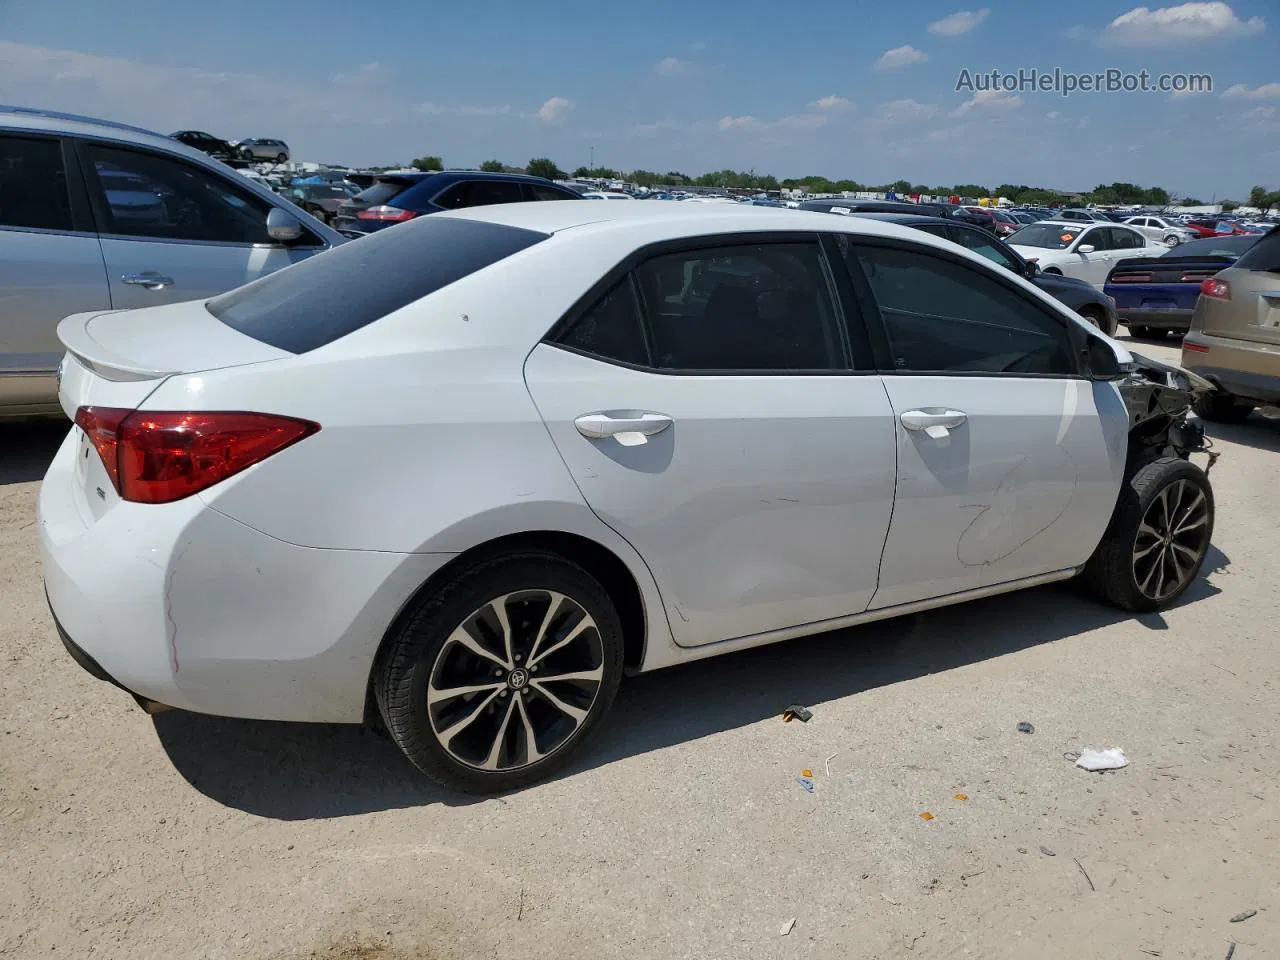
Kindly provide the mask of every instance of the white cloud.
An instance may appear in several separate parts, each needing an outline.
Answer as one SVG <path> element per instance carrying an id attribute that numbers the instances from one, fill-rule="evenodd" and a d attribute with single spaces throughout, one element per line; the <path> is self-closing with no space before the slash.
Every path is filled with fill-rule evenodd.
<path id="1" fill-rule="evenodd" d="M 564 120 L 574 108 L 575 104 L 564 97 L 554 96 L 544 102 L 534 115 L 537 118 L 546 122 L 558 122 Z"/>
<path id="2" fill-rule="evenodd" d="M 1059 115 L 1060 115 L 1058 111 L 1050 111 L 1044 115 L 1049 119 L 1054 120 L 1058 119 Z"/>
<path id="3" fill-rule="evenodd" d="M 974 111 L 991 112 L 1004 111 L 1021 107 L 1024 102 L 1020 96 L 1010 95 L 998 90 L 977 91 L 972 98 L 962 103 L 951 112 L 951 116 L 963 116 Z"/>
<path id="4" fill-rule="evenodd" d="M 482 116 L 497 116 L 509 114 L 511 110 L 510 105 L 497 105 L 493 106 L 477 105 L 463 105 L 449 106 L 425 102 L 418 105 L 414 108 L 415 112 L 426 115 L 445 115 L 477 117 Z"/>
<path id="5" fill-rule="evenodd" d="M 976 11 L 962 10 L 930 23 L 927 28 L 930 33 L 945 36 L 957 36 L 968 32 L 980 25 L 990 14 L 990 8 L 982 8 Z"/>
<path id="6" fill-rule="evenodd" d="M 1226 98 L 1235 98 L 1251 100 L 1280 99 L 1280 83 L 1268 83 L 1252 89 L 1243 84 L 1237 84 L 1230 87 L 1221 95 Z"/>
<path id="7" fill-rule="evenodd" d="M 378 62 L 370 62 L 359 66 L 355 71 L 338 73 L 333 78 L 335 83 L 350 86 L 369 86 L 381 82 L 387 78 L 389 71 Z"/>
<path id="8" fill-rule="evenodd" d="M 1226 2 L 1189 2 L 1178 5 L 1152 10 L 1144 6 L 1133 9 L 1112 20 L 1103 33 L 1104 41 L 1117 46 L 1140 47 L 1155 47 L 1202 43 L 1206 41 L 1255 35 L 1264 31 L 1266 22 L 1260 17 L 1251 17 L 1247 21 L 1239 18 Z"/>
<path id="9" fill-rule="evenodd" d="M 909 45 L 904 45 L 889 50 L 882 54 L 874 63 L 875 69 L 882 70 L 899 68 L 927 61 L 929 55 Z"/>
<path id="10" fill-rule="evenodd" d="M 1077 24 L 1065 29 L 1064 34 L 1068 40 L 1077 40 L 1081 39 L 1087 35 L 1087 29 L 1082 25 Z"/>
<path id="11" fill-rule="evenodd" d="M 726 115 L 719 120 L 717 124 L 718 128 L 723 131 L 745 128 L 755 125 L 757 121 L 751 116 L 745 116 L 735 117 Z"/>
<path id="12" fill-rule="evenodd" d="M 1090 124 L 1091 120 L 1090 116 L 1087 115 L 1080 118 L 1076 125 L 1077 129 L 1082 129 L 1087 128 Z"/>
<path id="13" fill-rule="evenodd" d="M 668 77 L 681 75 L 687 73 L 691 65 L 689 61 L 683 60 L 673 56 L 669 56 L 659 61 L 655 66 L 655 72 L 659 75 Z"/>
<path id="14" fill-rule="evenodd" d="M 909 98 L 891 101 L 881 104 L 876 113 L 876 118 L 879 122 L 890 125 L 905 123 L 917 120 L 926 119 L 937 115 L 940 109 L 937 105 L 919 102 Z"/>
<path id="15" fill-rule="evenodd" d="M 1193 88 L 1179 91 L 1175 91 L 1170 94 L 1168 98 L 1171 101 L 1175 101 L 1192 98 L 1210 92 L 1206 90 Z"/>
<path id="16" fill-rule="evenodd" d="M 821 110 L 830 110 L 846 108 L 851 106 L 851 102 L 845 98 L 837 95 L 826 96 L 814 101 L 810 105 L 811 108 Z"/>
<path id="17" fill-rule="evenodd" d="M 1277 114 L 1276 108 L 1272 107 L 1259 106 L 1246 111 L 1241 115 L 1241 119 L 1247 122 L 1251 121 L 1268 120 L 1274 119 Z"/>

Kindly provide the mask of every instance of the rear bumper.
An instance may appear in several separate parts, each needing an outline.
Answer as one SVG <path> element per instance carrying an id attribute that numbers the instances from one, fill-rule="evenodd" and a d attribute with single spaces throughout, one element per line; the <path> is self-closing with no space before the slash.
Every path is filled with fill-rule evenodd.
<path id="1" fill-rule="evenodd" d="M 384 635 L 406 601 L 451 555 L 418 555 L 304 548 L 269 537 L 210 508 L 198 496 L 160 506 L 117 502 L 95 519 L 76 480 L 77 431 L 73 430 L 53 461 L 41 487 L 38 510 L 40 545 L 49 605 L 68 652 L 86 671 L 147 701 L 202 713 L 258 719 L 330 722 L 361 722 L 372 661 Z"/>
<path id="2" fill-rule="evenodd" d="M 1200 331 L 1191 331 L 1184 336 L 1181 366 L 1215 383 L 1225 392 L 1264 404 L 1280 404 L 1280 345 L 1268 344 L 1212 336 Z"/>
<path id="3" fill-rule="evenodd" d="M 1117 312 L 1120 322 L 1128 326 L 1146 326 L 1164 329 L 1183 331 L 1188 330 L 1194 313 L 1194 308 L 1162 308 L 1124 307 L 1117 305 Z"/>

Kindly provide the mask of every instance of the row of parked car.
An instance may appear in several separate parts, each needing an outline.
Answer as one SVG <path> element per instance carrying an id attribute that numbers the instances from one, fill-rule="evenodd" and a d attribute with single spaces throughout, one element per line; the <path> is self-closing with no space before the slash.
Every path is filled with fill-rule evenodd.
<path id="1" fill-rule="evenodd" d="M 360 184 L 318 176 L 274 184 L 230 170 L 204 150 L 136 128 L 86 118 L 29 110 L 0 113 L 0 282 L 11 318 L 0 345 L 0 416 L 55 412 L 56 368 L 61 352 L 54 329 L 63 316 L 89 310 L 125 309 L 209 297 L 349 240 L 440 211 L 515 202 L 583 199 L 580 193 L 545 179 L 514 174 L 455 171 L 366 175 Z M 1110 335 L 1123 323 L 1138 336 L 1187 331 L 1201 294 L 1223 300 L 1222 287 L 1202 285 L 1246 252 L 1257 237 L 1242 231 L 1169 246 L 1156 217 L 1136 217 L 1149 222 L 1117 223 L 1088 211 L 1063 211 L 1056 219 L 1040 220 L 1036 211 L 1002 211 L 973 206 L 839 199 L 802 201 L 801 209 L 888 219 L 951 240 L 1030 280 Z"/>

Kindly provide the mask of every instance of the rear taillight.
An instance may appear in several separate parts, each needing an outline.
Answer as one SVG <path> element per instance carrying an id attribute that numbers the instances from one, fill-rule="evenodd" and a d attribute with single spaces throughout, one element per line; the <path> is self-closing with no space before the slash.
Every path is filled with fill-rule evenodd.
<path id="1" fill-rule="evenodd" d="M 96 407 L 80 407 L 74 420 L 91 439 L 118 494 L 125 501 L 156 504 L 177 501 L 215 484 L 259 462 L 321 429 L 317 423 L 271 414 L 236 412 L 156 412 Z"/>
<path id="2" fill-rule="evenodd" d="M 1154 279 L 1151 273 L 1114 274 L 1107 282 L 1114 284 L 1133 283 L 1150 283 Z"/>
<path id="3" fill-rule="evenodd" d="M 1209 347 L 1201 344 L 1190 342 L 1184 340 L 1183 345 L 1183 352 L 1209 353 Z"/>
<path id="4" fill-rule="evenodd" d="M 413 211 L 387 205 L 377 205 L 357 212 L 357 219 L 390 222 L 399 222 L 414 218 L 417 214 Z"/>
<path id="5" fill-rule="evenodd" d="M 1226 300 L 1230 300 L 1230 284 L 1226 281 L 1214 278 L 1202 280 L 1200 287 L 1200 295 L 1211 298 Z"/>

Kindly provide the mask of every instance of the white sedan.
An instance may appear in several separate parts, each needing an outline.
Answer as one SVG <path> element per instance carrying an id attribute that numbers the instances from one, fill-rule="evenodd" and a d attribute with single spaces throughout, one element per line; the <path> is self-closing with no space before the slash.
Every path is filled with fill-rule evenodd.
<path id="1" fill-rule="evenodd" d="M 1140 215 L 1126 218 L 1123 223 L 1133 228 L 1150 240 L 1157 241 L 1170 248 L 1199 237 L 1196 233 L 1178 222 L 1158 216 L 1146 215 Z"/>
<path id="2" fill-rule="evenodd" d="M 411 761 L 433 779 L 468 792 L 506 790 L 549 775 L 602 724 L 623 675 L 1078 576 L 1099 597 L 1134 612 L 1168 607 L 1193 583 L 1210 543 L 1215 501 L 1205 474 L 1188 460 L 1203 438 L 1186 414 L 1192 382 L 1185 372 L 1144 362 L 1010 271 L 943 239 L 896 224 L 794 211 L 702 205 L 524 203 L 423 216 L 206 301 L 66 318 L 60 400 L 74 422 L 39 491 L 39 532 L 48 600 L 66 649 L 86 670 L 131 692 L 145 707 L 278 720 L 383 724 Z"/>
<path id="3" fill-rule="evenodd" d="M 1132 228 L 1112 223 L 1085 223 L 1052 219 L 1026 226 L 1005 240 L 1026 260 L 1035 261 L 1042 271 L 1086 280 L 1101 289 L 1111 269 L 1118 261 L 1132 257 L 1154 257 L 1163 255 L 1169 248 L 1163 244 L 1152 242 Z"/>

